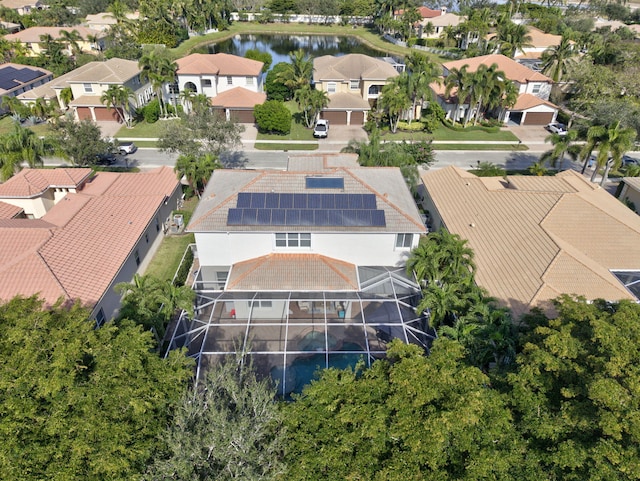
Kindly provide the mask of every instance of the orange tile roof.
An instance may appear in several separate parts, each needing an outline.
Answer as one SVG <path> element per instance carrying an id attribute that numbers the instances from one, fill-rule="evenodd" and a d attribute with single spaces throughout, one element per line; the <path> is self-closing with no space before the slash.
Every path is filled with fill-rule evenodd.
<path id="1" fill-rule="evenodd" d="M 524 93 L 520 95 L 514 105 L 510 110 L 527 110 L 534 107 L 541 105 L 545 105 L 554 109 L 560 109 L 556 105 L 546 100 L 544 100 L 531 94 Z"/>
<path id="2" fill-rule="evenodd" d="M 19 219 L 11 221 L 0 221 L 0 273 L 0 299 L 9 299 L 16 295 L 29 295 L 39 292 L 49 304 L 62 297 L 67 300 L 81 299 L 86 305 L 95 305 L 112 281 L 162 204 L 179 186 L 175 173 L 168 166 L 147 173 L 135 174 L 100 172 L 77 193 L 70 193 L 39 220 Z"/>
<path id="3" fill-rule="evenodd" d="M 634 298 L 611 273 L 611 269 L 640 269 L 640 218 L 607 192 L 590 183 L 574 171 L 566 171 L 554 177 L 527 177 L 509 176 L 506 181 L 496 178 L 479 178 L 454 166 L 439 170 L 422 173 L 422 180 L 448 230 L 468 240 L 475 253 L 477 268 L 477 282 L 518 315 L 537 305 L 548 305 L 548 301 L 561 293 L 582 295 L 590 299 L 601 298 L 612 300 Z"/>
<path id="4" fill-rule="evenodd" d="M 42 42 L 40 37 L 44 35 L 50 35 L 55 40 L 62 40 L 61 31 L 73 32 L 75 29 L 84 41 L 89 36 L 95 36 L 100 39 L 106 35 L 105 31 L 91 29 L 83 26 L 63 27 L 43 27 L 37 26 L 35 27 L 31 27 L 13 34 L 4 35 L 5 40 L 13 41 L 17 40 L 24 43 L 38 43 Z"/>
<path id="5" fill-rule="evenodd" d="M 553 82 L 550 78 L 538 72 L 536 72 L 501 54 L 493 54 L 483 56 L 475 57 L 447 62 L 442 65 L 446 70 L 450 70 L 454 68 L 459 69 L 467 64 L 467 72 L 474 72 L 482 65 L 490 66 L 497 63 L 499 70 L 503 71 L 508 79 L 521 83 L 534 82 Z"/>
<path id="6" fill-rule="evenodd" d="M 256 105 L 260 105 L 264 103 L 267 97 L 265 93 L 251 91 L 242 87 L 237 87 L 232 89 L 225 91 L 210 99 L 210 102 L 213 107 L 236 108 L 244 108 L 251 109 Z"/>
<path id="7" fill-rule="evenodd" d="M 9 219 L 13 218 L 23 212 L 22 208 L 0 201 L 0 219 Z"/>
<path id="8" fill-rule="evenodd" d="M 355 265 L 317 254 L 272 254 L 265 256 L 237 263 L 232 267 L 227 286 L 227 290 L 249 291 L 256 290 L 291 290 L 316 291 L 320 290 L 345 291 L 353 291 L 358 290 L 357 274 Z"/>
<path id="9" fill-rule="evenodd" d="M 59 169 L 23 169 L 4 183 L 0 185 L 0 198 L 30 198 L 40 195 L 50 187 L 69 188 L 76 189 L 90 177 L 92 170 L 88 168 L 61 168 Z"/>
<path id="10" fill-rule="evenodd" d="M 203 54 L 195 53 L 177 60 L 176 63 L 178 66 L 177 75 L 205 75 L 238 76 L 246 75 L 253 76 L 258 76 L 260 73 L 264 64 L 258 61 L 224 53 L 210 54 Z"/>
<path id="11" fill-rule="evenodd" d="M 417 9 L 420 14 L 422 18 L 432 18 L 440 16 L 444 14 L 444 10 L 436 10 L 430 9 L 425 6 L 421 6 L 417 8 Z M 398 10 L 393 13 L 398 16 L 403 15 L 404 11 L 402 8 Z"/>

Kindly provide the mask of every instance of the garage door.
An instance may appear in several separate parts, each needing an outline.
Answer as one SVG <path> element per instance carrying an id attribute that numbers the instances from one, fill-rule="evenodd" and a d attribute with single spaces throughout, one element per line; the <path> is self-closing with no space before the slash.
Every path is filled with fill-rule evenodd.
<path id="1" fill-rule="evenodd" d="M 522 125 L 545 125 L 553 121 L 553 112 L 527 112 L 526 116 Z"/>
<path id="2" fill-rule="evenodd" d="M 91 113 L 91 110 L 87 107 L 77 107 L 77 112 L 79 120 L 93 120 Z"/>
<path id="3" fill-rule="evenodd" d="M 337 125 L 346 125 L 347 119 L 346 112 L 342 111 L 343 112 L 333 111 L 322 111 L 322 119 L 329 120 L 330 124 Z"/>
<path id="4" fill-rule="evenodd" d="M 364 124 L 364 112 L 358 111 L 352 111 L 351 115 L 350 124 L 353 125 L 359 126 Z"/>
<path id="5" fill-rule="evenodd" d="M 231 110 L 231 116 L 232 120 L 241 123 L 255 123 L 255 118 L 252 110 Z"/>
<path id="6" fill-rule="evenodd" d="M 120 121 L 120 118 L 116 110 L 111 108 L 107 109 L 106 107 L 94 107 L 94 113 L 97 121 Z"/>

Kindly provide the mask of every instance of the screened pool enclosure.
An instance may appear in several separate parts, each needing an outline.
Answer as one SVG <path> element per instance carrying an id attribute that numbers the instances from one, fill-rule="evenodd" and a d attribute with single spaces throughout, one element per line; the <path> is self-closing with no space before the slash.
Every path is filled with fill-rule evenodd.
<path id="1" fill-rule="evenodd" d="M 360 359 L 367 365 L 386 354 L 386 344 L 395 338 L 427 348 L 434 335 L 428 324 L 426 316 L 415 314 L 420 297 L 419 286 L 405 275 L 404 268 L 392 267 L 358 267 L 359 290 L 303 292 L 287 291 L 246 292 L 205 289 L 211 285 L 198 276 L 194 285 L 197 295 L 195 316 L 191 320 L 183 313 L 171 334 L 169 349 L 186 347 L 189 355 L 197 360 L 196 376 L 200 377 L 211 363 L 240 351 L 251 353 L 253 364 L 260 376 L 272 378 L 281 395 L 299 392 L 319 368 L 354 366 Z"/>

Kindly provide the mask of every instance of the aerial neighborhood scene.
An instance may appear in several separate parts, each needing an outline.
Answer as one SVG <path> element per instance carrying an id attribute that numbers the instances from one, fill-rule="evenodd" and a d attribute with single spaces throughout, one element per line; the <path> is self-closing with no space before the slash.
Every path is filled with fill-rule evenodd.
<path id="1" fill-rule="evenodd" d="M 640 4 L 615 1 L 372 0 L 311 2 L 304 0 L 0 0 L 0 480 L 399 480 L 639 480 L 640 473 Z"/>

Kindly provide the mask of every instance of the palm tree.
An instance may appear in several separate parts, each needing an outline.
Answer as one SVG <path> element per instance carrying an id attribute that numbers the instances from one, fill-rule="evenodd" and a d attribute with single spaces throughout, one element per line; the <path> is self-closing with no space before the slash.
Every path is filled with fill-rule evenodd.
<path id="1" fill-rule="evenodd" d="M 43 48 L 48 53 L 50 49 L 55 40 L 54 39 L 50 34 L 44 34 L 39 36 L 39 38 Z"/>
<path id="2" fill-rule="evenodd" d="M 163 285 L 161 281 L 154 277 L 135 273 L 132 282 L 121 282 L 115 285 L 114 290 L 123 296 L 119 317 L 121 319 L 127 318 L 132 320 L 148 329 L 154 329 L 158 332 L 162 331 L 164 322 L 164 316 L 159 313 L 162 303 Z"/>
<path id="3" fill-rule="evenodd" d="M 279 72 L 276 77 L 279 82 L 292 89 L 296 90 L 310 84 L 313 71 L 313 61 L 304 50 L 299 49 L 289 54 L 290 59 L 290 63 L 287 64 L 287 68 Z"/>
<path id="4" fill-rule="evenodd" d="M 402 75 L 394 78 L 390 82 L 383 86 L 380 97 L 378 100 L 378 107 L 388 114 L 391 131 L 395 133 L 397 130 L 398 123 L 401 115 L 405 110 L 411 106 L 411 101 L 407 93 L 406 82 L 406 75 Z"/>
<path id="5" fill-rule="evenodd" d="M 587 134 L 587 142 L 584 147 L 582 153 L 585 161 L 582 171 L 584 173 L 589 159 L 593 150 L 597 150 L 596 162 L 596 166 L 590 180 L 594 182 L 599 169 L 604 168 L 600 186 L 606 182 L 609 172 L 612 167 L 618 168 L 621 164 L 622 156 L 632 148 L 636 133 L 635 129 L 631 128 L 620 128 L 620 121 L 616 121 L 608 126 L 596 125 L 589 128 Z"/>
<path id="6" fill-rule="evenodd" d="M 321 110 L 329 104 L 329 98 L 327 92 L 321 90 L 313 89 L 308 85 L 295 91 L 294 99 L 295 99 L 304 115 L 305 123 L 308 128 L 312 128 Z"/>
<path id="7" fill-rule="evenodd" d="M 199 196 L 204 189 L 213 171 L 222 167 L 217 158 L 210 154 L 206 154 L 199 157 L 193 154 L 178 156 L 174 170 L 178 175 L 179 179 L 185 178 L 194 193 Z"/>
<path id="8" fill-rule="evenodd" d="M 539 176 L 543 176 L 547 173 L 547 169 L 544 166 L 544 160 L 539 160 L 541 161 L 535 162 L 527 168 L 527 171 L 532 175 Z"/>
<path id="9" fill-rule="evenodd" d="M 75 55 L 81 53 L 81 49 L 78 43 L 83 40 L 82 36 L 80 35 L 78 31 L 74 29 L 73 31 L 63 30 L 60 31 L 60 39 L 66 44 L 70 54 Z"/>
<path id="10" fill-rule="evenodd" d="M 575 59 L 578 52 L 570 41 L 568 37 L 563 36 L 560 42 L 557 46 L 551 47 L 544 51 L 541 56 L 542 64 L 542 72 L 551 78 L 556 83 L 560 81 L 564 75 L 566 75 L 573 63 L 575 63 Z"/>
<path id="11" fill-rule="evenodd" d="M 471 74 L 467 70 L 468 66 L 464 65 L 458 69 L 454 68 L 450 69 L 448 74 L 444 81 L 445 89 L 444 95 L 448 100 L 454 92 L 455 89 L 456 101 L 456 106 L 452 121 L 457 122 L 460 118 L 460 105 L 465 102 L 469 92 L 470 78 Z"/>
<path id="12" fill-rule="evenodd" d="M 44 141 L 37 136 L 32 130 L 23 128 L 18 122 L 14 123 L 12 132 L 0 137 L 0 176 L 3 181 L 9 178 L 17 172 L 21 170 L 22 165 L 25 161 L 30 167 L 42 166 L 42 157 L 45 152 L 45 146 Z"/>
<path id="13" fill-rule="evenodd" d="M 409 76 L 407 84 L 408 90 L 408 94 L 412 102 L 412 107 L 409 121 L 416 117 L 417 107 L 419 103 L 420 108 L 427 98 L 431 98 L 432 92 L 430 86 L 434 81 L 439 83 L 440 68 L 426 56 L 417 52 L 413 52 L 406 59 L 406 63 L 409 70 Z"/>
<path id="14" fill-rule="evenodd" d="M 142 80 L 147 80 L 151 83 L 159 102 L 161 115 L 165 118 L 168 114 L 165 109 L 164 96 L 164 86 L 168 83 L 174 82 L 175 77 L 175 73 L 177 69 L 177 65 L 169 58 L 167 53 L 163 50 L 158 49 L 154 49 L 142 56 L 139 61 L 139 66 L 142 70 L 140 76 Z"/>
<path id="15" fill-rule="evenodd" d="M 553 149 L 542 156 L 541 161 L 550 163 L 551 167 L 556 168 L 560 171 L 563 170 L 563 165 L 565 158 L 565 154 L 569 153 L 573 160 L 576 160 L 578 153 L 573 147 L 574 143 L 578 136 L 578 131 L 570 129 L 566 133 L 566 135 L 562 135 L 554 133 L 545 138 L 545 142 L 549 142 L 553 145 Z"/>
<path id="16" fill-rule="evenodd" d="M 121 85 L 110 85 L 108 89 L 103 94 L 100 99 L 101 103 L 109 109 L 113 107 L 117 113 L 122 122 L 130 128 L 130 119 L 129 110 L 130 100 L 134 95 L 133 91 L 128 87 Z"/>
<path id="17" fill-rule="evenodd" d="M 511 58 L 515 57 L 518 51 L 524 53 L 524 48 L 531 47 L 532 38 L 528 33 L 528 27 L 523 24 L 516 24 L 508 20 L 498 25 L 496 38 L 495 38 L 499 45 L 500 53 Z"/>
<path id="18" fill-rule="evenodd" d="M 179 95 L 180 100 L 187 114 L 191 112 L 193 107 L 193 101 L 196 95 L 194 91 L 190 89 L 184 89 Z"/>
<path id="19" fill-rule="evenodd" d="M 71 87 L 64 87 L 60 92 L 60 99 L 63 103 L 63 107 L 66 109 L 68 108 L 69 104 L 73 99 L 73 93 Z"/>
<path id="20" fill-rule="evenodd" d="M 50 106 L 46 102 L 44 98 L 38 98 L 31 106 L 31 114 L 37 118 L 41 120 L 45 120 L 50 110 Z"/>
<path id="21" fill-rule="evenodd" d="M 168 322 L 174 314 L 177 309 L 187 311 L 190 316 L 193 317 L 194 307 L 195 293 L 189 286 L 177 286 L 169 282 L 163 286 L 159 298 L 161 305 L 160 311 L 164 316 L 166 322 Z"/>

